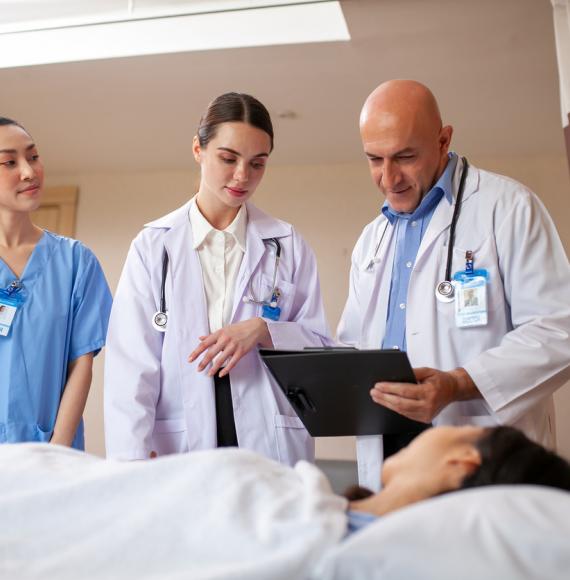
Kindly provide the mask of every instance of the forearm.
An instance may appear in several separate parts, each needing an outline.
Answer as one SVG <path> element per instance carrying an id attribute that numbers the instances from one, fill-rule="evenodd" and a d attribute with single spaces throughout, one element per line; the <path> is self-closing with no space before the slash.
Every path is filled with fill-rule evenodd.
<path id="1" fill-rule="evenodd" d="M 50 441 L 51 443 L 71 446 L 83 413 L 86 403 L 92 379 L 92 372 L 93 354 L 89 353 L 80 357 L 68 365 L 68 377 L 60 404 L 52 437 Z"/>
<path id="2" fill-rule="evenodd" d="M 464 401 L 482 398 L 482 395 L 469 374 L 464 368 L 456 368 L 448 373 L 455 379 L 455 394 L 454 401 Z"/>

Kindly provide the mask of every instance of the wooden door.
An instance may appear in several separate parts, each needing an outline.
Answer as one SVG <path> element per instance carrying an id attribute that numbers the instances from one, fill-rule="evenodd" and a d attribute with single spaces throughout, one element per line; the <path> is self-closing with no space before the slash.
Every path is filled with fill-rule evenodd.
<path id="1" fill-rule="evenodd" d="M 54 233 L 70 237 L 74 237 L 75 233 L 77 200 L 78 198 L 78 188 L 74 186 L 65 186 L 61 187 L 50 187 L 45 189 L 41 205 L 36 211 L 32 213 L 32 221 L 37 225 Z"/>

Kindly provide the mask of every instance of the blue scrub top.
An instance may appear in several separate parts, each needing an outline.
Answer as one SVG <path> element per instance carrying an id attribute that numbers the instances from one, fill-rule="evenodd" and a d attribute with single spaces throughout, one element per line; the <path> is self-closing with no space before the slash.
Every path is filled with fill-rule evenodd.
<path id="1" fill-rule="evenodd" d="M 32 253 L 20 280 L 23 285 L 20 295 L 26 300 L 16 313 L 8 336 L 0 338 L 0 443 L 32 441 L 49 441 L 53 432 L 59 406 L 67 378 L 68 364 L 79 357 L 92 352 L 97 354 L 104 345 L 112 299 L 104 274 L 94 254 L 78 241 L 53 234 L 45 231 Z M 0 287 L 5 288 L 17 278 L 8 266 L 0 258 Z M 83 420 L 72 443 L 74 448 L 84 449 Z"/>

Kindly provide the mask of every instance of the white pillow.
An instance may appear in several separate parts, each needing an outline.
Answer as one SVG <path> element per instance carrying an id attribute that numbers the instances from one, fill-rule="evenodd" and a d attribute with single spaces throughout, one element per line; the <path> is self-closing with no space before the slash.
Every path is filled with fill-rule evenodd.
<path id="1" fill-rule="evenodd" d="M 323 580 L 357 579 L 406 580 L 488 580 L 492 579 L 509 580 L 570 580 L 570 493 L 549 488 L 534 486 L 494 486 L 461 491 L 425 501 L 388 515 L 355 534 L 329 553 L 314 577 Z"/>

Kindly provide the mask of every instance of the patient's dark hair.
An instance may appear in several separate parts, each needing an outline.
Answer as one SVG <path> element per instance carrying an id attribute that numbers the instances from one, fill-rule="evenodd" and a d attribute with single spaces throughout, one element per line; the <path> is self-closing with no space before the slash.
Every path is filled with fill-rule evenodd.
<path id="1" fill-rule="evenodd" d="M 197 132 L 200 147 L 204 148 L 215 136 L 219 125 L 228 122 L 244 122 L 269 134 L 272 151 L 274 144 L 274 135 L 272 123 L 269 112 L 261 102 L 249 94 L 233 92 L 229 92 L 219 96 L 210 103 L 200 121 Z"/>
<path id="2" fill-rule="evenodd" d="M 466 477 L 462 484 L 461 489 L 490 485 L 509 484 L 526 484 L 547 486 L 570 491 L 570 464 L 555 453 L 532 441 L 520 431 L 511 427 L 503 426 L 489 429 L 476 445 L 481 455 L 481 465 L 478 470 Z"/>
<path id="3" fill-rule="evenodd" d="M 503 485 L 522 484 L 547 486 L 570 491 L 570 464 L 563 458 L 539 444 L 532 441 L 520 431 L 512 427 L 500 426 L 488 429 L 476 445 L 481 455 L 481 464 L 479 468 L 463 480 L 460 489 L 464 489 L 492 485 Z M 344 496 L 351 502 L 374 495 L 372 491 L 358 486 L 352 486 L 345 491 Z"/>

